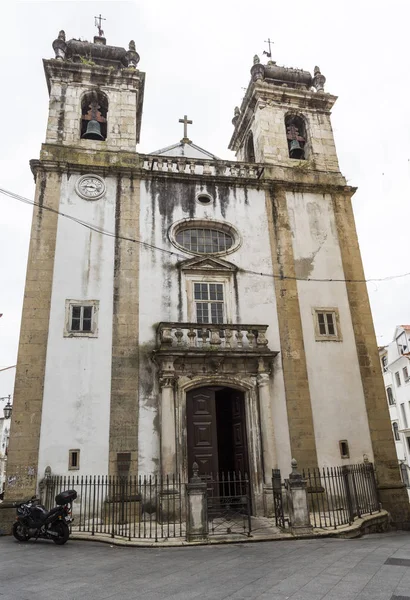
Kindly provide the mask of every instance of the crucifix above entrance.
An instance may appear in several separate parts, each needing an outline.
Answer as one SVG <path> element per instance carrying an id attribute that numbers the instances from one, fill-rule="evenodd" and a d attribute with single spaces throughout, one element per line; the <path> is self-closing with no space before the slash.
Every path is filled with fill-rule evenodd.
<path id="1" fill-rule="evenodd" d="M 182 143 L 191 143 L 191 140 L 188 138 L 187 133 L 187 125 L 189 124 L 193 124 L 193 122 L 192 120 L 188 120 L 187 115 L 186 116 L 185 114 L 183 119 L 179 119 L 179 123 L 183 123 L 184 125 L 184 136 L 181 140 Z"/>

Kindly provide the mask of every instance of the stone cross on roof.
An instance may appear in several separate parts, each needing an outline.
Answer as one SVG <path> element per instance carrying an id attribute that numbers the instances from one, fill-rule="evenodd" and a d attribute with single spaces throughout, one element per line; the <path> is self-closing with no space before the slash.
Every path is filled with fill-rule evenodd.
<path id="1" fill-rule="evenodd" d="M 184 136 L 182 140 L 180 141 L 183 143 L 189 143 L 192 141 L 188 138 L 187 133 L 187 125 L 189 124 L 193 124 L 193 122 L 192 120 L 188 120 L 187 115 L 186 116 L 185 114 L 183 119 L 179 119 L 179 123 L 183 123 L 184 125 Z"/>

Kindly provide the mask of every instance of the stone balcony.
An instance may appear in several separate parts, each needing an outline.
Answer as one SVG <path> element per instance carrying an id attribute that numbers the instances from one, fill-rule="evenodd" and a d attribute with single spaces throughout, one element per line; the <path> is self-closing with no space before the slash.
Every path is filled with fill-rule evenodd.
<path id="1" fill-rule="evenodd" d="M 268 347 L 268 341 L 266 337 L 268 325 L 244 324 L 222 324 L 214 325 L 208 324 L 160 322 L 157 329 L 157 341 L 156 348 L 160 353 L 167 352 L 176 354 L 182 353 L 240 353 L 257 355 L 262 354 L 273 354 Z"/>

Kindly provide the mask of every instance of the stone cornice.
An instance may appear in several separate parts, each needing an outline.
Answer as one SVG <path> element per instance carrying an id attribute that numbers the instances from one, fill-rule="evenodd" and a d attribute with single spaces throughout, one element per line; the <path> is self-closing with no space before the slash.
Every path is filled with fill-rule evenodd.
<path id="1" fill-rule="evenodd" d="M 43 144 L 40 159 L 29 161 L 34 176 L 40 171 L 83 174 L 93 172 L 104 177 L 122 174 L 142 179 L 167 179 L 205 184 L 209 182 L 219 185 L 245 186 L 260 189 L 268 188 L 273 185 L 290 191 L 317 191 L 321 193 L 330 193 L 353 194 L 357 189 L 347 185 L 344 177 L 339 173 L 291 167 L 259 164 L 252 166 L 260 171 L 260 179 L 253 177 L 242 177 L 238 175 L 215 175 L 211 173 L 198 173 L 156 170 L 150 170 L 146 166 L 153 156 L 129 152 L 103 150 L 99 151 L 54 144 Z M 216 166 L 222 170 L 232 168 L 237 172 L 241 172 L 242 165 L 249 166 L 245 163 L 240 163 L 233 161 L 210 161 L 211 165 Z"/>

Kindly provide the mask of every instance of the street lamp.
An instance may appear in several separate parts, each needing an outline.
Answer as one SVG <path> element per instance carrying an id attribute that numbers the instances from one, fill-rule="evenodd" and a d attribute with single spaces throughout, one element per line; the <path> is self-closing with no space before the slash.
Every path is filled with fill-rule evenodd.
<path id="1" fill-rule="evenodd" d="M 1 401 L 6 400 L 7 400 L 7 402 L 3 410 L 5 419 L 9 419 L 11 417 L 12 409 L 12 405 L 10 401 L 11 399 L 11 395 L 7 395 L 9 396 L 1 397 L 0 398 Z"/>

